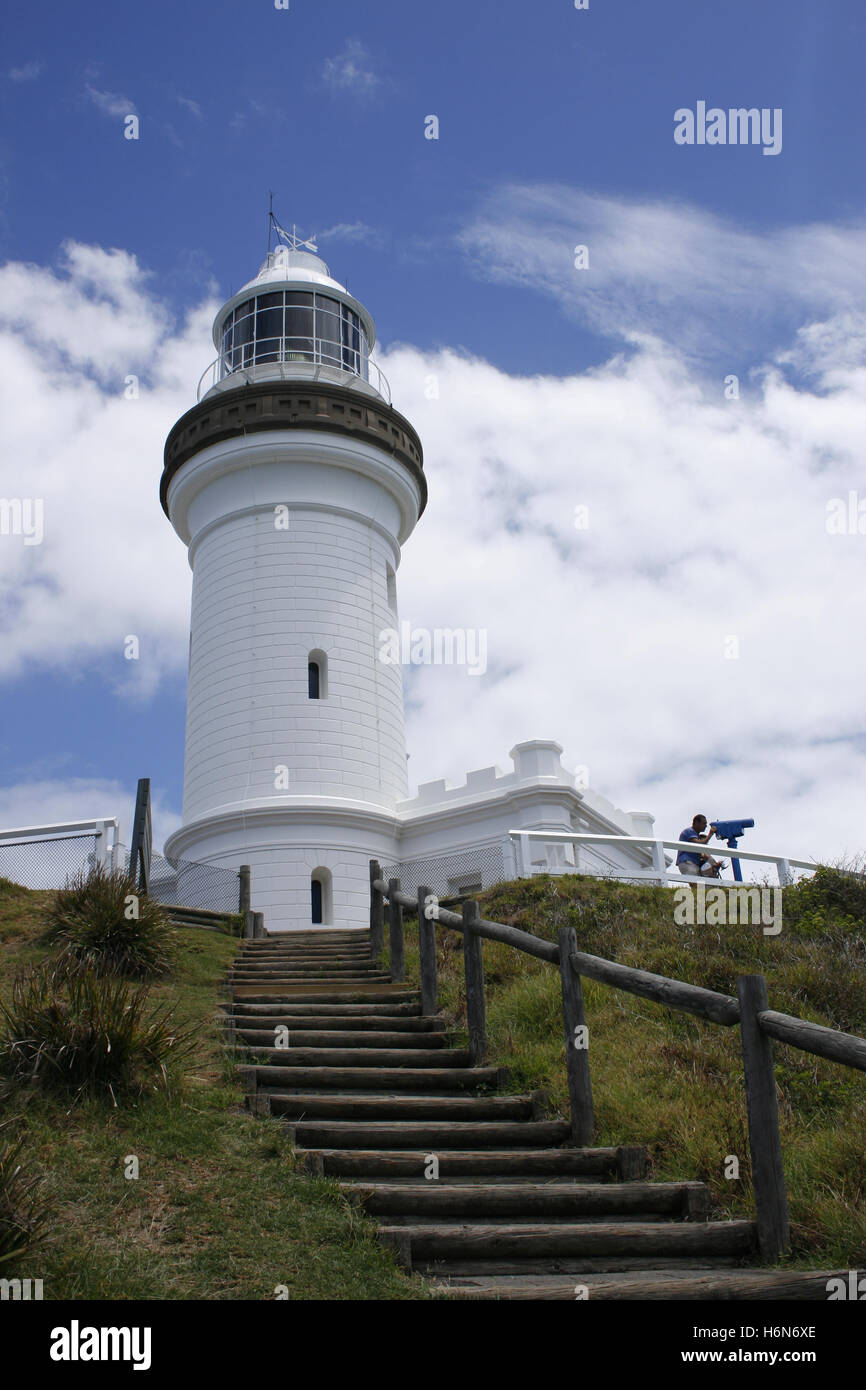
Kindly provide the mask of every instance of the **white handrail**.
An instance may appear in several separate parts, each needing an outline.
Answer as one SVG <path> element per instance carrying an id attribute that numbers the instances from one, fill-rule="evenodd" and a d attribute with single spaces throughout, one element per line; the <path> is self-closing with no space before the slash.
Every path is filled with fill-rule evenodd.
<path id="1" fill-rule="evenodd" d="M 95 840 L 95 860 L 112 868 L 119 843 L 119 823 L 117 817 L 102 817 L 94 819 L 0 830 L 0 846 L 29 839 L 49 841 L 93 836 Z"/>
<path id="2" fill-rule="evenodd" d="M 684 877 L 678 873 L 669 873 L 664 851 L 668 849 L 696 853 L 696 842 L 665 839 L 652 836 L 605 834 L 517 829 L 509 832 L 509 836 L 518 843 L 539 840 L 546 842 L 617 844 L 627 844 L 646 847 L 652 860 L 652 869 L 643 870 L 636 866 L 633 871 L 627 865 L 609 864 L 609 868 L 632 877 L 651 879 L 657 882 L 682 881 Z M 775 864 L 780 884 L 784 886 L 794 881 L 790 869 L 797 868 L 814 872 L 819 866 L 817 862 L 755 851 L 732 849 L 722 842 L 713 846 L 713 850 L 723 855 L 725 859 L 742 859 Z M 526 855 L 521 854 L 523 871 L 531 874 L 532 868 Z M 706 853 L 709 848 L 708 843 L 702 852 Z"/>
<path id="3" fill-rule="evenodd" d="M 35 826 L 5 830 L 0 829 L 0 841 L 11 839 L 20 839 L 29 836 L 40 838 L 56 835 L 73 837 L 77 835 L 96 833 L 98 827 L 113 827 L 116 831 L 119 823 L 116 817 L 102 817 L 94 819 Z"/>

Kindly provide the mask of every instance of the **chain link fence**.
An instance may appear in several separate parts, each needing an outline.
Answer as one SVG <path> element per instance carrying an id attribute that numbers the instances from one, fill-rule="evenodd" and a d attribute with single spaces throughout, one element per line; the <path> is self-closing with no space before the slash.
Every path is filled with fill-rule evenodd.
<path id="1" fill-rule="evenodd" d="M 0 877 L 34 890 L 60 889 L 77 874 L 87 874 L 97 862 L 97 834 L 51 837 L 29 840 L 0 840 Z M 152 897 L 163 904 L 235 914 L 239 909 L 239 876 L 237 871 L 218 866 L 179 859 L 170 860 L 157 853 L 152 853 L 149 890 Z M 127 845 L 117 844 L 105 864 L 129 873 L 130 855 Z"/>
<path id="2" fill-rule="evenodd" d="M 441 898 L 485 890 L 508 878 L 502 845 L 491 845 L 449 856 L 411 860 L 402 863 L 382 866 L 382 875 L 386 880 L 393 877 L 400 879 L 402 891 L 408 894 L 416 893 L 421 885 Z"/>
<path id="3" fill-rule="evenodd" d="M 165 905 L 192 908 L 234 914 L 239 911 L 239 871 L 219 866 L 180 859 L 170 859 L 152 851 L 148 887 L 150 896 Z M 129 872 L 129 852 L 127 846 L 121 846 L 116 862 Z"/>
<path id="4" fill-rule="evenodd" d="M 0 876 L 29 889 L 56 889 L 64 886 L 68 878 L 82 872 L 87 873 L 96 861 L 97 835 L 92 833 L 71 836 L 26 840 L 15 839 L 0 843 Z"/>

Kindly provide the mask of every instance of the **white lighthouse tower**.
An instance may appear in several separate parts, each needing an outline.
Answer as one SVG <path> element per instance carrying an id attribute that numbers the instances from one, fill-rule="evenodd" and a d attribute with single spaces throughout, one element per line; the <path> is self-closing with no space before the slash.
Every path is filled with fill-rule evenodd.
<path id="1" fill-rule="evenodd" d="M 371 315 L 329 273 L 313 246 L 279 230 L 286 241 L 216 316 L 213 335 L 218 355 L 199 387 L 199 402 L 174 425 L 166 443 L 160 500 L 175 530 L 187 546 L 193 578 L 182 826 L 164 846 L 170 858 L 252 870 L 252 903 L 271 932 L 322 926 L 365 927 L 369 920 L 369 860 L 375 858 L 410 885 L 442 893 L 474 891 L 508 877 L 579 869 L 644 878 L 653 864 L 649 841 L 621 842 L 652 834 L 652 816 L 621 811 L 560 764 L 561 745 L 548 739 L 529 739 L 511 748 L 512 772 L 486 767 L 469 771 L 465 784 L 425 783 L 408 797 L 401 666 L 384 657 L 383 636 L 398 627 L 396 577 L 402 548 L 427 502 L 420 440 L 409 422 L 392 408 L 387 382 L 369 357 L 376 335 Z M 615 846 L 575 849 L 564 842 L 571 832 L 619 839 Z"/>
<path id="2" fill-rule="evenodd" d="M 174 425 L 166 443 L 160 500 L 175 530 L 188 548 L 193 577 L 182 826 L 165 845 L 171 857 L 252 869 L 253 904 L 271 930 L 303 928 L 314 922 L 360 927 L 368 923 L 368 860 L 394 861 L 398 844 L 397 804 L 408 797 L 401 668 L 380 660 L 380 633 L 396 624 L 396 575 L 402 548 L 426 503 L 421 444 L 410 423 L 392 408 L 386 381 L 370 359 L 376 331 L 369 312 L 332 278 L 324 262 L 294 236 L 268 256 L 258 275 L 223 305 L 213 325 L 218 356 L 193 408 Z"/>

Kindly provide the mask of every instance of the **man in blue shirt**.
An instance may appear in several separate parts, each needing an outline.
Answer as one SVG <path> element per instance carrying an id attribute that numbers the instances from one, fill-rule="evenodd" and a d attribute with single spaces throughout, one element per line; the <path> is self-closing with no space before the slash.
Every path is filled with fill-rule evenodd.
<path id="1" fill-rule="evenodd" d="M 724 865 L 723 861 L 717 861 L 708 855 L 678 851 L 676 865 L 682 874 L 686 875 L 718 878 Z M 703 844 L 707 843 L 715 832 L 715 825 L 708 828 L 706 817 L 699 813 L 694 817 L 690 827 L 681 832 L 679 839 L 683 841 L 692 841 Z"/>

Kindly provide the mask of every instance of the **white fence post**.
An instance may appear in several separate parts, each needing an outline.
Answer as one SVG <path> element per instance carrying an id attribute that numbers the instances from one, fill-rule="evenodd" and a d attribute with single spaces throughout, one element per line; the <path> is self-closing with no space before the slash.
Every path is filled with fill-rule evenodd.
<path id="1" fill-rule="evenodd" d="M 652 842 L 652 855 L 653 869 L 657 873 L 659 886 L 666 886 L 667 880 L 667 867 L 664 849 L 661 840 L 656 840 Z"/>
<path id="2" fill-rule="evenodd" d="M 521 869 L 521 877 L 530 877 L 532 874 L 532 867 L 530 841 L 528 834 L 521 833 L 519 837 L 519 849 Z"/>
<path id="3" fill-rule="evenodd" d="M 94 867 L 100 866 L 105 867 L 108 861 L 106 826 L 104 821 L 96 821 L 94 825 L 95 840 L 94 845 Z"/>
<path id="4" fill-rule="evenodd" d="M 504 876 L 506 880 L 512 880 L 521 876 L 518 869 L 516 848 L 514 842 L 510 836 L 506 836 L 503 841 L 502 846 Z"/>

